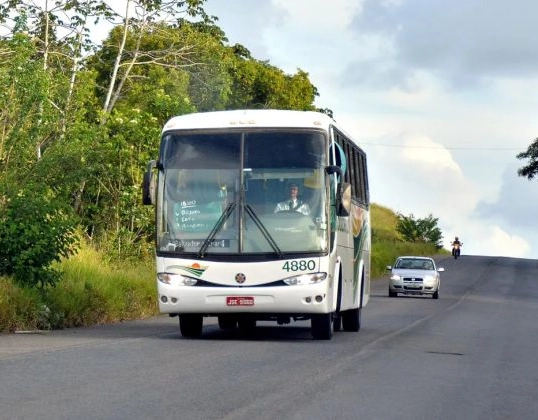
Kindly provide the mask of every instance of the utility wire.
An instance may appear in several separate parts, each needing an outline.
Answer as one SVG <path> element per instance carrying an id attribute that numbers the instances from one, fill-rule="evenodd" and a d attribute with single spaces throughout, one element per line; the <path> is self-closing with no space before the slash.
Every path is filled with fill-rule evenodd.
<path id="1" fill-rule="evenodd" d="M 488 151 L 523 151 L 525 148 L 517 148 L 513 147 L 509 148 L 505 147 L 465 147 L 431 146 L 422 146 L 402 145 L 371 143 L 359 142 L 361 146 L 365 145 L 381 147 L 394 148 L 426 149 L 452 150 L 465 150 Z"/>

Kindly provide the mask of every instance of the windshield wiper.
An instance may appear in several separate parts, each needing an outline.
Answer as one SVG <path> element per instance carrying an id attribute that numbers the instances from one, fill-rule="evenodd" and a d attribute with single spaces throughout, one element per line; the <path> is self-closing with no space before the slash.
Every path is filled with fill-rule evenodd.
<path id="1" fill-rule="evenodd" d="M 228 204 L 218 220 L 213 228 L 205 240 L 200 249 L 198 255 L 199 258 L 203 258 L 212 241 L 225 223 L 232 213 L 235 207 L 235 203 L 233 202 Z"/>
<path id="2" fill-rule="evenodd" d="M 261 221 L 250 206 L 250 205 L 246 204 L 245 209 L 247 213 L 252 219 L 256 225 L 275 252 L 281 258 L 285 258 L 282 252 L 275 241 L 270 234 Z"/>

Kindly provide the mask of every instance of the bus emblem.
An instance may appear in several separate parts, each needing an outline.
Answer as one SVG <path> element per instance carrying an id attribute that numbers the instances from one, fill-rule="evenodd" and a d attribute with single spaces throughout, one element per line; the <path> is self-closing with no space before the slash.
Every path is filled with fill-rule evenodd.
<path id="1" fill-rule="evenodd" d="M 246 280 L 246 276 L 242 273 L 237 273 L 235 277 L 236 282 L 240 284 L 243 284 Z"/>

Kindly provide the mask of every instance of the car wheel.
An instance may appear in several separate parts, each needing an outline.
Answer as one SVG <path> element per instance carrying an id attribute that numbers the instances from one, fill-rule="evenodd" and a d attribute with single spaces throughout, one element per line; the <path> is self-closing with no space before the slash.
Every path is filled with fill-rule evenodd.
<path id="1" fill-rule="evenodd" d="M 396 292 L 391 291 L 390 287 L 388 293 L 389 297 L 397 297 L 398 293 Z"/>
<path id="2" fill-rule="evenodd" d="M 437 290 L 433 293 L 432 298 L 434 299 L 438 299 L 439 297 L 439 290 Z"/>

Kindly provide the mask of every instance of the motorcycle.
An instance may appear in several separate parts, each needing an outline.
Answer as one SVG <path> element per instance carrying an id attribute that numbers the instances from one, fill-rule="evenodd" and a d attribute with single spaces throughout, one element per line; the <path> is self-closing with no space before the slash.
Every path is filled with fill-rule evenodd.
<path id="1" fill-rule="evenodd" d="M 452 243 L 453 247 L 452 250 L 452 254 L 455 260 L 456 259 L 460 256 L 461 251 L 460 250 L 460 249 L 463 244 L 464 243 Z"/>

